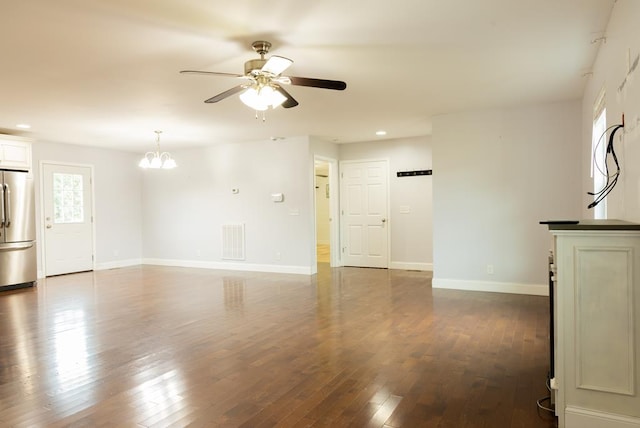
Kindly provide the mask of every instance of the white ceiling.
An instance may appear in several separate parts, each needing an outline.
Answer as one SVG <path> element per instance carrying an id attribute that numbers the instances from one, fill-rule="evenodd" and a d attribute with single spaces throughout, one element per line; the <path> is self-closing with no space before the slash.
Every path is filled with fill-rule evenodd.
<path id="1" fill-rule="evenodd" d="M 580 97 L 600 42 L 591 43 L 604 33 L 614 0 L 401 0 L 397 1 L 329 0 L 315 1 L 289 0 L 256 1 L 250 0 L 24 0 L 3 2 L 0 18 L 0 131 L 14 133 L 19 122 L 33 125 L 26 134 L 42 141 L 92 145 L 134 151 L 146 150 L 155 143 L 154 129 L 163 130 L 161 145 L 170 149 L 280 137 L 311 135 L 340 143 L 375 140 L 375 130 L 387 130 L 386 139 L 431 134 L 431 115 L 481 108 L 575 99 Z M 268 111 L 264 123 L 235 96 L 212 105 L 202 101 L 239 83 L 235 78 L 178 74 L 183 68 L 242 74 L 244 61 L 258 57 L 249 46 L 255 39 L 272 41 L 271 53 L 294 59 L 294 64 L 283 74 L 347 81 L 347 90 L 340 91 L 294 86 L 286 88 L 301 104 L 294 108 Z"/>

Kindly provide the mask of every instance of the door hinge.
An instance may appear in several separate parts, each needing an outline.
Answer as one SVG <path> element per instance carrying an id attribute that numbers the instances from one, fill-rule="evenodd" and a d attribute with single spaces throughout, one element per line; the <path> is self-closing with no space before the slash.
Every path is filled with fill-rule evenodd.
<path id="1" fill-rule="evenodd" d="M 92 263 L 94 260 L 94 255 L 92 255 Z"/>

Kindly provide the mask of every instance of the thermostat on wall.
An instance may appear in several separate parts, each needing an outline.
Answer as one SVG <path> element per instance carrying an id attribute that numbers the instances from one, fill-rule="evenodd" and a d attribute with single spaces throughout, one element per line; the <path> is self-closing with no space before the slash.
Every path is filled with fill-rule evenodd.
<path id="1" fill-rule="evenodd" d="M 273 193 L 275 194 L 271 194 L 271 200 L 274 202 L 283 202 L 284 198 L 284 197 L 283 193 Z"/>

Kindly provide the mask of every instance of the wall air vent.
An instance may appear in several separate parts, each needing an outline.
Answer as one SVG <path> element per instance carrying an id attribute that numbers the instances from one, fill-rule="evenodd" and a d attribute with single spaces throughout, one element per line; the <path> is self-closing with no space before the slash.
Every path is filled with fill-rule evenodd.
<path id="1" fill-rule="evenodd" d="M 224 224 L 222 227 L 222 241 L 223 245 L 222 252 L 222 259 L 227 260 L 245 260 L 245 229 L 244 224 Z"/>

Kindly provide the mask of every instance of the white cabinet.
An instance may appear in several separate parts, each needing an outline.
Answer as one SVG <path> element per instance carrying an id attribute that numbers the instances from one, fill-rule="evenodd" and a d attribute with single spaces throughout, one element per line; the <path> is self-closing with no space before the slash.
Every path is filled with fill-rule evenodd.
<path id="1" fill-rule="evenodd" d="M 560 428 L 623 428 L 640 427 L 640 224 L 617 221 L 597 221 L 591 220 L 575 225 L 549 225 L 550 230 L 554 237 L 556 278 L 554 302 L 555 322 L 555 404 Z"/>
<path id="2" fill-rule="evenodd" d="M 31 171 L 31 141 L 23 138 L 5 135 L 0 135 L 0 169 L 6 169 Z"/>

